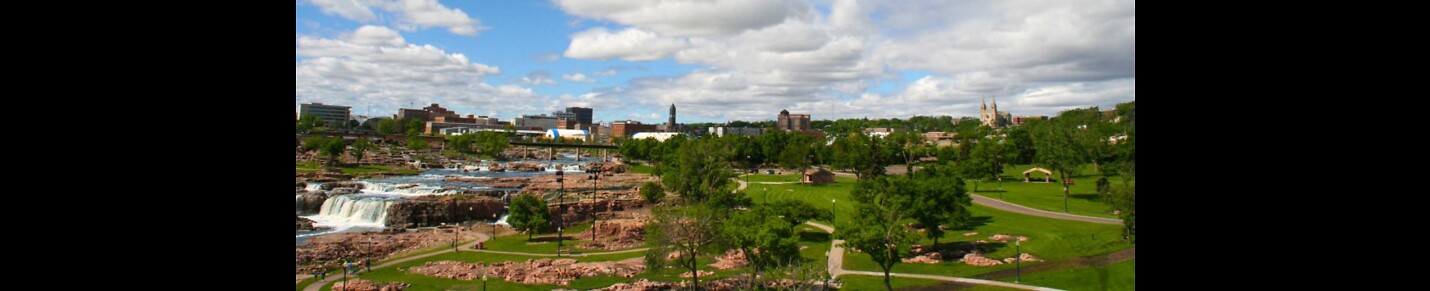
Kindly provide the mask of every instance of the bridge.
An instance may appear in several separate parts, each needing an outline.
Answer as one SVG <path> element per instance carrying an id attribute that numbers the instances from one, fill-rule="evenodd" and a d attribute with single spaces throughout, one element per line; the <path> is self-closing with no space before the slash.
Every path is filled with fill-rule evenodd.
<path id="1" fill-rule="evenodd" d="M 618 147 L 613 145 L 587 144 L 575 144 L 553 143 L 547 143 L 525 142 L 514 141 L 509 144 L 514 145 L 541 147 L 573 148 L 600 149 L 618 149 Z"/>

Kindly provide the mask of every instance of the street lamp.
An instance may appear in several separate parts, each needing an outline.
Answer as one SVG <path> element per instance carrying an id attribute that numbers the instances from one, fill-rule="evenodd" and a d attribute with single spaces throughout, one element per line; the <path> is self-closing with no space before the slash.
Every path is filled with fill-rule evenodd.
<path id="1" fill-rule="evenodd" d="M 837 208 L 837 199 L 832 199 L 831 202 L 831 224 L 837 224 L 836 220 Z"/>
<path id="2" fill-rule="evenodd" d="M 556 180 L 558 183 L 560 188 L 558 196 L 558 215 L 557 219 L 558 231 L 558 241 L 557 256 L 559 257 L 562 244 L 562 237 L 561 226 L 564 225 L 564 171 L 559 169 L 556 173 Z"/>
<path id="3" fill-rule="evenodd" d="M 491 230 L 492 228 L 490 239 L 495 239 L 496 235 L 495 236 L 496 224 L 498 219 L 498 213 L 493 213 L 493 221 L 491 224 Z"/>
<path id="4" fill-rule="evenodd" d="M 485 291 L 486 289 L 486 285 L 488 276 L 487 275 L 489 271 L 486 268 L 486 266 L 484 262 L 483 264 L 483 277 L 482 275 L 483 286 L 482 290 Z"/>
<path id="5" fill-rule="evenodd" d="M 593 185 L 592 198 L 594 204 L 596 200 L 597 185 L 602 169 L 597 167 L 591 169 L 587 169 L 587 172 L 592 174 L 587 178 L 592 181 Z M 593 224 L 592 229 L 592 243 L 596 242 L 596 233 L 598 217 L 595 214 L 594 209 L 592 209 Z"/>
<path id="6" fill-rule="evenodd" d="M 1016 271 L 1015 283 L 1020 283 L 1021 277 L 1021 258 L 1020 241 L 1021 236 L 1019 236 L 1014 238 L 1015 242 L 1016 258 L 1016 268 L 1015 273 Z"/>

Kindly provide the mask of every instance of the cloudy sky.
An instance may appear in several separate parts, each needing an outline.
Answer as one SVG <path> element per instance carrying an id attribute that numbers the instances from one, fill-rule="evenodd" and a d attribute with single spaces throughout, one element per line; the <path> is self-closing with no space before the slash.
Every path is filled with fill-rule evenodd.
<path id="1" fill-rule="evenodd" d="M 593 107 L 596 121 L 632 120 L 663 123 L 669 104 L 677 104 L 680 122 L 717 122 L 729 120 L 772 120 L 781 109 L 812 114 L 814 119 L 910 117 L 916 115 L 976 116 L 982 98 L 997 98 L 999 109 L 1017 115 L 1052 115 L 1065 108 L 1111 105 L 1135 99 L 1135 2 L 1112 0 L 1028 0 L 968 1 L 936 0 L 625 0 L 476 1 L 398 0 L 298 0 L 296 7 L 296 108 L 299 103 L 317 102 L 352 106 L 354 115 L 391 116 L 399 108 L 417 108 L 437 102 L 462 114 L 495 116 L 505 120 L 524 114 L 548 113 L 570 106 Z"/>

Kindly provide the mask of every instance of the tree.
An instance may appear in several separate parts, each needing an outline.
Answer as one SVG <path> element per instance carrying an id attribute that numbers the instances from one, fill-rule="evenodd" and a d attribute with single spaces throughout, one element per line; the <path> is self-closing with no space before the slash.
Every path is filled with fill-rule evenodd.
<path id="1" fill-rule="evenodd" d="M 1105 195 L 1103 201 L 1109 204 L 1110 208 L 1118 212 L 1118 216 L 1123 220 L 1124 224 L 1123 233 L 1130 243 L 1135 243 L 1135 185 L 1128 185 L 1126 186 L 1114 186 L 1109 193 Z"/>
<path id="2" fill-rule="evenodd" d="M 483 131 L 475 134 L 475 138 L 474 143 L 481 151 L 484 156 L 495 158 L 500 156 L 510 146 L 508 133 L 487 131 Z"/>
<path id="3" fill-rule="evenodd" d="M 914 172 L 913 163 L 918 159 L 920 146 L 922 143 L 922 136 L 913 131 L 905 130 L 892 133 L 885 137 L 884 140 L 892 149 L 896 150 L 896 154 L 904 163 L 906 167 L 906 173 L 912 174 Z"/>
<path id="4" fill-rule="evenodd" d="M 304 139 L 303 143 L 303 147 L 304 151 L 314 151 L 318 150 L 321 146 L 327 142 L 327 138 L 320 136 L 309 136 Z"/>
<path id="5" fill-rule="evenodd" d="M 724 145 L 720 144 L 713 139 L 706 138 L 687 142 L 684 146 L 676 148 L 674 158 L 667 160 L 668 167 L 663 171 L 662 180 L 665 187 L 682 196 L 687 203 L 703 202 L 713 194 L 725 191 L 725 187 L 734 175 L 731 170 L 728 161 L 729 149 Z M 665 143 L 678 142 L 683 139 L 672 138 Z"/>
<path id="6" fill-rule="evenodd" d="M 945 232 L 938 227 L 942 224 L 947 224 L 954 228 L 963 228 L 971 218 L 971 214 L 968 209 L 971 204 L 971 199 L 964 187 L 963 177 L 951 168 L 944 166 L 929 166 L 912 177 L 910 190 L 906 194 L 912 196 L 913 202 L 910 216 L 925 227 L 925 235 L 933 241 L 933 247 L 937 248 L 939 239 Z"/>
<path id="7" fill-rule="evenodd" d="M 398 121 L 394 119 L 388 118 L 384 118 L 377 123 L 377 130 L 379 134 L 386 135 L 400 134 L 404 131 L 400 127 Z"/>
<path id="8" fill-rule="evenodd" d="M 728 221 L 722 225 L 721 232 L 725 242 L 732 248 L 744 251 L 746 261 L 752 269 L 750 275 L 751 289 L 758 285 L 756 275 L 770 268 L 775 267 L 799 257 L 798 240 L 793 231 L 794 227 L 789 222 L 778 217 L 778 213 L 767 207 L 754 207 L 746 211 L 736 211 L 730 215 Z"/>
<path id="9" fill-rule="evenodd" d="M 314 129 L 325 126 L 323 120 L 312 114 L 306 114 L 301 116 L 297 122 L 296 128 L 298 132 L 304 133 L 308 133 Z"/>
<path id="10" fill-rule="evenodd" d="M 880 148 L 878 142 L 860 132 L 854 132 L 838 138 L 833 145 L 832 151 L 834 159 L 831 164 L 837 168 L 853 170 L 858 178 L 863 179 L 874 176 L 883 175 L 886 164 L 879 157 Z"/>
<path id="11" fill-rule="evenodd" d="M 425 126 L 425 121 L 418 119 L 412 118 L 414 119 L 406 119 L 405 124 L 404 131 L 406 135 L 411 136 L 415 136 L 419 135 L 424 132 Z"/>
<path id="12" fill-rule="evenodd" d="M 974 179 L 975 183 L 974 191 L 978 191 L 979 182 L 985 179 L 994 178 L 1001 174 L 999 166 L 994 163 L 994 160 L 1001 160 L 999 150 L 994 149 L 1000 147 L 996 142 L 985 139 L 973 145 L 973 149 L 967 159 L 958 162 L 959 168 L 964 177 Z"/>
<path id="13" fill-rule="evenodd" d="M 766 204 L 767 208 L 789 224 L 790 232 L 793 233 L 795 228 L 806 221 L 814 219 L 829 219 L 830 212 L 820 210 L 807 202 L 800 200 L 782 200 L 777 202 Z"/>
<path id="14" fill-rule="evenodd" d="M 356 163 L 360 164 L 362 159 L 364 155 L 369 149 L 373 148 L 372 144 L 363 138 L 359 138 L 358 140 L 351 145 L 351 149 L 350 153 L 354 156 Z"/>
<path id="15" fill-rule="evenodd" d="M 476 134 L 469 133 L 455 136 L 451 136 L 447 138 L 449 146 L 461 154 L 473 154 L 476 152 L 473 148 L 477 138 Z"/>
<path id="16" fill-rule="evenodd" d="M 812 153 L 810 151 L 810 137 L 800 134 L 792 135 L 785 138 L 785 143 L 780 149 L 779 163 L 782 168 L 799 170 L 801 173 L 810 166 Z"/>
<path id="17" fill-rule="evenodd" d="M 646 241 L 649 247 L 645 255 L 644 261 L 649 272 L 657 272 L 663 269 L 667 261 L 666 256 L 673 252 L 678 253 L 678 258 L 673 259 L 676 265 L 692 273 L 694 285 L 698 290 L 699 282 L 698 268 L 701 264 L 697 261 L 700 256 L 709 257 L 724 250 L 716 242 L 720 237 L 719 228 L 721 222 L 713 209 L 696 205 L 672 207 L 657 207 L 652 209 L 652 216 L 646 226 Z"/>
<path id="18" fill-rule="evenodd" d="M 346 145 L 342 138 L 335 137 L 333 138 L 329 138 L 322 142 L 319 148 L 319 154 L 328 157 L 326 164 L 333 165 L 337 164 L 338 157 L 344 152 Z"/>
<path id="19" fill-rule="evenodd" d="M 661 184 L 653 181 L 643 183 L 640 189 L 640 194 L 649 204 L 654 205 L 659 203 L 665 196 L 665 191 Z"/>
<path id="20" fill-rule="evenodd" d="M 350 130 L 358 128 L 360 124 L 357 120 L 353 119 L 350 119 L 345 122 L 344 128 Z"/>
<path id="21" fill-rule="evenodd" d="M 915 199 L 910 195 L 914 187 L 908 176 L 879 176 L 871 179 L 861 179 L 855 190 L 851 192 L 852 198 L 859 203 L 856 208 L 860 221 L 856 223 L 852 222 L 841 223 L 837 229 L 837 234 L 846 240 L 846 245 L 869 255 L 885 273 L 884 281 L 887 289 L 892 290 L 889 273 L 894 264 L 900 263 L 902 257 L 908 253 L 911 245 L 917 238 L 901 221 L 912 216 Z"/>
<path id="22" fill-rule="evenodd" d="M 522 194 L 513 199 L 509 207 L 509 212 L 508 221 L 515 230 L 528 232 L 528 240 L 532 239 L 532 234 L 550 227 L 550 216 L 546 201 L 536 195 L 530 194 Z"/>
<path id="23" fill-rule="evenodd" d="M 1044 165 L 1049 169 L 1059 173 L 1060 180 L 1063 184 L 1065 207 L 1065 214 L 1068 210 L 1067 201 L 1070 195 L 1070 185 L 1068 179 L 1075 176 L 1075 172 L 1084 159 L 1073 132 L 1074 128 L 1066 125 L 1070 124 L 1044 124 L 1034 129 L 1034 144 L 1037 149 L 1036 154 L 1037 163 Z"/>
<path id="24" fill-rule="evenodd" d="M 429 148 L 429 144 L 423 139 L 415 136 L 411 136 L 408 140 L 408 148 L 412 150 L 425 150 Z"/>

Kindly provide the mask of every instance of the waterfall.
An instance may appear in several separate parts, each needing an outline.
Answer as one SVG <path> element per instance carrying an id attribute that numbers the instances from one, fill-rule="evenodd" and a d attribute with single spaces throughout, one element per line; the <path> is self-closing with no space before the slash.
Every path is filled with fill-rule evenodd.
<path id="1" fill-rule="evenodd" d="M 300 213 L 303 211 L 303 196 L 302 194 L 298 194 L 297 196 L 296 194 L 295 207 L 296 211 Z"/>
<path id="2" fill-rule="evenodd" d="M 323 224 L 371 225 L 376 226 L 382 226 L 385 222 L 387 208 L 392 204 L 401 200 L 400 198 L 377 195 L 341 195 L 325 200 L 319 214 L 313 218 Z"/>
<path id="3" fill-rule="evenodd" d="M 305 190 L 309 191 L 322 190 L 321 187 L 320 189 L 322 183 L 308 182 L 306 185 Z"/>
<path id="4" fill-rule="evenodd" d="M 412 196 L 438 194 L 451 194 L 457 192 L 453 190 L 443 190 L 442 187 L 417 184 L 415 183 L 396 184 L 384 183 L 377 183 L 361 181 L 364 186 L 361 192 L 375 194 L 386 194 Z"/>

